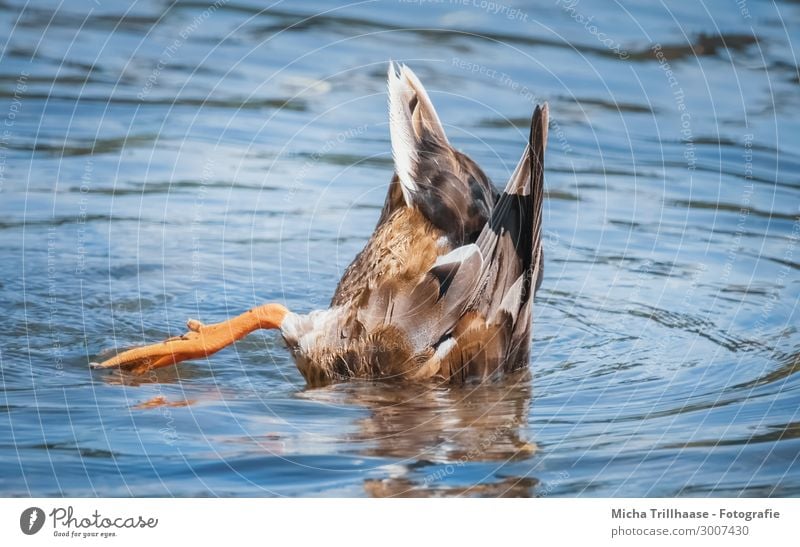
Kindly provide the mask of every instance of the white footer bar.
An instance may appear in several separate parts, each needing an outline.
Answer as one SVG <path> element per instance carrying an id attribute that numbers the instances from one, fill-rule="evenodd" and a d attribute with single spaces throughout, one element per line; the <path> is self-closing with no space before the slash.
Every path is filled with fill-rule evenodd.
<path id="1" fill-rule="evenodd" d="M 518 499 L 514 500 L 474 499 L 429 500 L 425 499 L 95 499 L 20 499 L 0 499 L 0 540 L 2 545 L 106 545 L 115 547 L 190 541 L 205 545 L 225 541 L 224 547 L 294 542 L 304 545 L 325 545 L 335 540 L 336 544 L 381 546 L 446 545 L 478 545 L 491 547 L 503 545 L 535 545 L 544 542 L 582 542 L 586 545 L 743 545 L 747 544 L 796 545 L 800 501 L 791 499 Z"/>

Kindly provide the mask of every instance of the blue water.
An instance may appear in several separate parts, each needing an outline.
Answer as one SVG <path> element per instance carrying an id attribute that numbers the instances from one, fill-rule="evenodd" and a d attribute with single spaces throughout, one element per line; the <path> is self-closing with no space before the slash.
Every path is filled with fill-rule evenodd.
<path id="1" fill-rule="evenodd" d="M 280 3 L 266 10 L 255 1 L 9 2 L 0 7 L 0 496 L 133 496 L 800 496 L 800 321 L 800 84 L 797 55 L 800 6 L 791 2 L 680 1 L 645 6 L 586 0 L 532 3 L 366 1 L 338 7 L 320 2 Z M 354 382 L 310 390 L 273 332 L 258 332 L 216 356 L 144 377 L 90 370 L 87 364 L 123 348 L 182 333 L 188 316 L 214 323 L 262 302 L 280 301 L 299 313 L 326 306 L 340 274 L 366 241 L 378 217 L 392 169 L 386 110 L 385 75 L 389 58 L 410 64 L 427 87 L 453 143 L 478 161 L 498 186 L 504 184 L 521 153 L 534 103 L 547 100 L 551 109 L 545 204 L 545 279 L 536 301 L 533 353 L 529 372 L 486 385 L 451 387 Z"/>

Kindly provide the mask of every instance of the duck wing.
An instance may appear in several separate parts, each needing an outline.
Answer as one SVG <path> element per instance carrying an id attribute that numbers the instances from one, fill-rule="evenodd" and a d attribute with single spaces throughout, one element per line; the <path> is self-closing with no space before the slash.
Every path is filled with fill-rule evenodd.
<path id="1" fill-rule="evenodd" d="M 509 371 L 526 366 L 529 358 L 533 296 L 541 284 L 543 274 L 542 215 L 544 172 L 544 155 L 547 137 L 548 107 L 536 107 L 533 116 L 528 144 L 518 165 L 492 211 L 491 217 L 476 241 L 481 267 L 476 280 L 461 281 L 471 287 L 461 314 L 451 328 L 446 320 L 441 325 L 451 330 L 443 332 L 437 347 L 436 358 L 427 365 L 441 376 L 458 382 L 473 376 L 488 376 L 499 370 Z M 457 289 L 458 278 L 454 278 L 447 291 Z"/>

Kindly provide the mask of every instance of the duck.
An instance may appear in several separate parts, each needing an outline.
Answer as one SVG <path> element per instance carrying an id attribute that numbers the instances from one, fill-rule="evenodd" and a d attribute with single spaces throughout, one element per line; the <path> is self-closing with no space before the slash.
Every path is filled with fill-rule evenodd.
<path id="1" fill-rule="evenodd" d="M 147 346 L 131 348 L 91 367 L 99 369 L 118 368 L 137 374 L 212 355 L 258 329 L 277 329 L 308 385 L 321 385 L 356 379 L 460 383 L 499 376 L 528 366 L 531 347 L 533 300 L 543 280 L 542 212 L 545 156 L 549 114 L 547 103 L 535 106 L 525 150 L 501 193 L 474 160 L 451 145 L 431 99 L 416 74 L 405 64 L 388 63 L 389 127 L 394 170 L 377 224 L 369 240 L 342 275 L 328 308 L 304 313 L 292 312 L 280 303 L 265 303 L 221 323 L 205 324 L 190 318 L 187 333 Z"/>

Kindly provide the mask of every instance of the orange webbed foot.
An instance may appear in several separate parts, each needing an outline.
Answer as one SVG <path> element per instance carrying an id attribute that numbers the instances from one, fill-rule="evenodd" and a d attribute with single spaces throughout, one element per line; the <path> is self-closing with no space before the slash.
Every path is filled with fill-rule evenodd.
<path id="1" fill-rule="evenodd" d="M 130 349 L 100 363 L 90 363 L 91 368 L 119 368 L 129 370 L 135 373 L 140 374 L 153 369 L 174 365 L 183 361 L 207 356 L 222 348 L 215 348 L 207 342 L 199 331 L 192 330 L 182 335 L 170 338 L 158 343 Z"/>
<path id="2" fill-rule="evenodd" d="M 187 321 L 188 332 L 180 336 L 170 338 L 158 343 L 130 349 L 100 363 L 90 363 L 91 367 L 96 369 L 107 368 L 119 368 L 129 370 L 139 375 L 154 369 L 178 364 L 183 361 L 205 357 L 217 352 L 259 328 L 278 329 L 288 310 L 280 304 L 267 304 L 248 311 L 236 317 L 220 323 L 206 325 L 197 320 L 191 319 Z"/>

